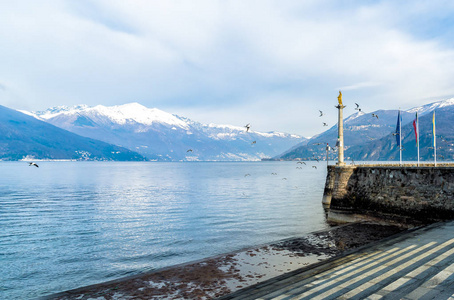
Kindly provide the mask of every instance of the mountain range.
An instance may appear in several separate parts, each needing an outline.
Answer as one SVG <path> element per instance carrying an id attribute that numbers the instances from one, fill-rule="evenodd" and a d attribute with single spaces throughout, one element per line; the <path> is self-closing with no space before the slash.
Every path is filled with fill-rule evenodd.
<path id="1" fill-rule="evenodd" d="M 336 125 L 324 132 L 309 139 L 296 135 L 274 132 L 263 133 L 241 126 L 204 124 L 154 108 L 148 108 L 137 103 L 109 107 L 100 105 L 92 107 L 82 105 L 71 107 L 60 106 L 37 112 L 17 111 L 0 106 L 0 160 L 15 160 L 27 158 L 53 159 L 100 160 L 146 160 L 169 161 L 239 161 L 267 159 L 280 160 L 293 160 L 324 159 L 326 155 L 326 145 L 335 150 L 338 132 Z M 380 110 L 369 113 L 359 111 L 344 119 L 345 160 L 399 160 L 399 155 L 395 134 L 398 110 Z M 437 121 L 437 160 L 454 160 L 454 98 L 417 107 L 401 112 L 402 118 L 403 160 L 417 160 L 416 140 L 412 122 L 418 111 L 420 132 L 420 159 L 433 161 L 432 111 L 436 111 Z M 337 152 L 329 151 L 329 160 L 336 159 Z"/>
<path id="2" fill-rule="evenodd" d="M 56 127 L 52 125 L 12 109 L 0 106 L 0 160 L 43 159 L 103 160 L 115 160 L 120 161 L 145 160 L 145 157 L 135 152 L 128 149 L 78 135 Z"/>
<path id="3" fill-rule="evenodd" d="M 344 119 L 344 155 L 346 160 L 362 160 L 366 161 L 383 160 L 400 160 L 396 137 L 396 130 L 398 110 L 379 110 L 371 113 L 358 112 Z M 454 124 L 453 120 L 454 114 L 454 98 L 417 107 L 401 112 L 402 120 L 402 160 L 417 161 L 417 148 L 413 122 L 417 111 L 419 116 L 419 128 L 420 160 L 433 161 L 434 150 L 433 152 L 432 111 L 436 111 L 437 160 L 454 160 Z M 302 145 L 273 158 L 277 160 L 324 159 L 326 155 L 326 143 L 330 145 L 331 149 L 335 149 L 338 133 L 337 125 L 324 132 L 308 140 L 306 145 Z M 330 159 L 336 159 L 337 152 L 330 151 L 329 155 Z"/>
<path id="4" fill-rule="evenodd" d="M 101 105 L 91 107 L 83 105 L 71 107 L 59 106 L 42 111 L 30 112 L 22 111 L 22 112 L 60 128 L 79 135 L 129 149 L 138 153 L 150 160 L 165 161 L 232 161 L 259 160 L 263 158 L 275 156 L 298 144 L 302 145 L 307 139 L 297 135 L 275 132 L 262 133 L 239 126 L 210 124 L 204 124 L 154 108 L 148 108 L 137 103 L 106 107 Z"/>

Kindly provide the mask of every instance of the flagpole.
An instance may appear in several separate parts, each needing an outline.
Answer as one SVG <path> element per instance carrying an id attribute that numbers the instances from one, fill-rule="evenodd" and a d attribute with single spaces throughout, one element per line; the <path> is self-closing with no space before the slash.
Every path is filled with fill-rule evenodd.
<path id="1" fill-rule="evenodd" d="M 436 131 L 435 114 L 435 110 L 433 113 L 433 128 L 434 144 L 434 164 L 435 168 L 437 166 L 436 157 L 437 157 L 436 150 L 437 146 L 436 148 Z"/>
<path id="2" fill-rule="evenodd" d="M 419 152 L 420 148 L 419 145 L 419 123 L 418 114 L 416 111 L 416 117 L 417 133 L 417 166 L 420 166 L 420 156 Z"/>
<path id="3" fill-rule="evenodd" d="M 400 159 L 400 165 L 402 165 L 402 143 L 401 126 L 401 122 L 402 124 L 401 120 L 400 107 L 399 110 L 399 143 Z"/>

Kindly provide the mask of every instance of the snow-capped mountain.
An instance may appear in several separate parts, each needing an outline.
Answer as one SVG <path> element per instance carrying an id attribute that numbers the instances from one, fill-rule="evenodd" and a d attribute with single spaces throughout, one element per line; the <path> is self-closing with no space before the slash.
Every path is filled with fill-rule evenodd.
<path id="1" fill-rule="evenodd" d="M 183 160 L 208 160 L 212 161 L 245 160 L 259 160 L 263 158 L 274 156 L 305 140 L 301 136 L 275 132 L 263 133 L 251 130 L 247 131 L 244 127 L 228 125 L 204 124 L 154 108 L 149 108 L 137 103 L 131 103 L 123 105 L 107 107 L 100 105 L 92 107 L 81 105 L 70 107 L 60 106 L 37 112 L 28 113 L 51 124 L 83 136 L 88 137 L 124 147 L 138 152 L 152 160 L 178 161 Z"/>
<path id="2" fill-rule="evenodd" d="M 142 155 L 127 149 L 89 138 L 80 136 L 71 132 L 62 129 L 12 109 L 0 105 L 0 160 L 15 160 L 28 159 L 33 160 L 40 159 L 51 160 L 60 159 L 83 160 L 105 160 L 128 161 L 140 161 L 147 160 Z"/>
<path id="3" fill-rule="evenodd" d="M 344 119 L 344 146 L 346 158 L 350 156 L 356 160 L 360 159 L 363 160 L 373 159 L 371 160 L 388 159 L 395 156 L 395 150 L 392 146 L 392 142 L 396 139 L 392 134 L 396 129 L 398 110 L 379 110 L 370 113 L 358 112 Z M 282 155 L 275 158 L 278 159 L 309 159 L 315 156 L 322 159 L 326 156 L 325 148 L 327 143 L 333 147 L 336 143 L 338 132 L 337 124 L 326 131 L 310 139 L 307 144 L 286 152 Z M 444 100 L 424 105 L 401 111 L 402 121 L 402 125 L 406 130 L 407 138 L 404 143 L 412 137 L 411 131 L 413 127 L 410 123 L 414 120 L 416 110 L 420 119 L 427 118 L 424 122 L 428 122 L 430 116 L 426 116 L 435 110 L 443 114 L 440 115 L 440 123 L 443 118 L 450 119 L 446 117 L 454 110 L 454 98 Z M 450 136 L 450 132 L 444 132 L 445 136 Z M 449 128 L 449 122 L 442 130 Z M 382 140 L 383 138 L 384 142 L 378 142 Z"/>

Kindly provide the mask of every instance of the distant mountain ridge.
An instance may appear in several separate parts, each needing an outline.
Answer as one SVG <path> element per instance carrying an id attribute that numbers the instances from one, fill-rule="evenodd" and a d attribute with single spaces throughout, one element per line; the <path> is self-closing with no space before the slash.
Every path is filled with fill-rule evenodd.
<path id="1" fill-rule="evenodd" d="M 130 103 L 123 105 L 106 107 L 101 105 L 90 107 L 86 105 L 80 105 L 72 107 L 60 106 L 37 112 L 25 112 L 51 124 L 82 136 L 88 137 L 124 147 L 137 152 L 152 160 L 169 161 L 224 161 L 259 160 L 263 158 L 274 156 L 294 146 L 307 140 L 301 136 L 284 133 L 274 132 L 263 133 L 252 130 L 247 131 L 244 127 L 228 125 L 204 124 L 182 117 L 165 112 L 156 108 L 148 108 L 138 103 Z"/>
<path id="2" fill-rule="evenodd" d="M 398 110 L 380 110 L 369 113 L 358 112 L 344 119 L 344 154 L 346 160 L 395 160 L 399 158 L 395 133 L 397 121 Z M 454 126 L 454 98 L 451 98 L 402 111 L 402 134 L 404 151 L 403 152 L 403 160 L 417 160 L 416 140 L 412 123 L 418 110 L 420 125 L 420 160 L 433 160 L 433 153 L 429 151 L 433 138 L 431 134 L 431 113 L 436 109 L 437 119 L 437 137 L 440 148 L 438 152 L 440 159 L 454 160 Z M 273 158 L 278 160 L 321 159 L 326 158 L 326 143 L 334 148 L 337 140 L 338 131 L 337 124 L 326 131 L 310 139 L 306 144 L 277 156 Z M 337 158 L 337 153 L 330 152 L 331 159 Z M 371 116 L 376 114 L 378 118 Z"/>
<path id="3" fill-rule="evenodd" d="M 85 160 L 96 160 L 139 161 L 146 160 L 143 156 L 130 150 L 103 142 L 84 137 L 78 135 L 62 129 L 15 110 L 0 106 L 0 160 L 43 159 L 53 160 L 58 159 Z"/>

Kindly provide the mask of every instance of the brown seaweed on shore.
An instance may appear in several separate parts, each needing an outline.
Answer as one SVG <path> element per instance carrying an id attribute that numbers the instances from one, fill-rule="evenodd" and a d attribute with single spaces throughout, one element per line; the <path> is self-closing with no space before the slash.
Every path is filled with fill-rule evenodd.
<path id="1" fill-rule="evenodd" d="M 70 291 L 47 297 L 47 299 L 118 299 L 211 299 L 226 295 L 234 291 L 251 285 L 276 275 L 271 270 L 282 269 L 281 272 L 285 273 L 283 265 L 279 266 L 272 260 L 278 258 L 285 261 L 287 271 L 289 264 L 298 268 L 295 258 L 304 258 L 308 256 L 323 256 L 320 260 L 338 255 L 344 251 L 356 248 L 392 235 L 405 229 L 395 226 L 361 223 L 354 223 L 348 225 L 332 228 L 331 230 L 309 234 L 301 238 L 295 238 L 271 244 L 205 259 L 201 261 L 173 267 L 127 278 Z M 305 263 L 300 265 L 309 265 Z"/>

